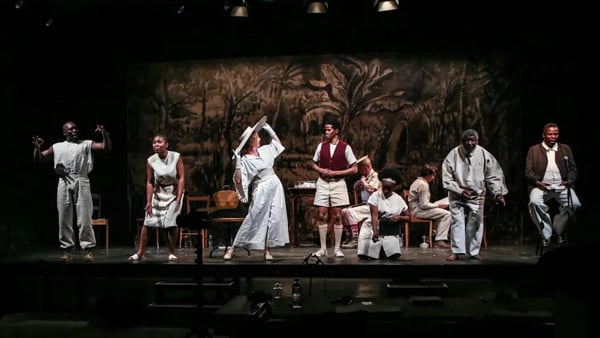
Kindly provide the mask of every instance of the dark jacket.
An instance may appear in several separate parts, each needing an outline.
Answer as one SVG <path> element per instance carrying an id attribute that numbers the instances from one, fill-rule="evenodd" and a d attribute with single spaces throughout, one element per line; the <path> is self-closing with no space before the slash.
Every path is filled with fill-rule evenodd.
<path id="1" fill-rule="evenodd" d="M 534 188 L 537 181 L 542 181 L 547 167 L 547 159 L 546 150 L 540 143 L 530 147 L 527 154 L 525 169 L 525 174 L 528 184 L 528 191 L 530 191 Z M 558 146 L 555 156 L 555 160 L 563 181 L 568 181 L 572 184 L 576 181 L 578 173 L 577 172 L 577 167 L 570 146 L 557 142 Z M 565 155 L 568 159 L 568 169 L 565 160 Z"/>

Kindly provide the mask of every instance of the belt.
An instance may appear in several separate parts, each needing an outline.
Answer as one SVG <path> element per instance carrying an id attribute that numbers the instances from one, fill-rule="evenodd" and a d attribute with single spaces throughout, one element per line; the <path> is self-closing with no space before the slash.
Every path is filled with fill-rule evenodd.
<path id="1" fill-rule="evenodd" d="M 343 177 L 319 177 L 323 180 L 327 182 L 336 182 L 343 179 Z"/>

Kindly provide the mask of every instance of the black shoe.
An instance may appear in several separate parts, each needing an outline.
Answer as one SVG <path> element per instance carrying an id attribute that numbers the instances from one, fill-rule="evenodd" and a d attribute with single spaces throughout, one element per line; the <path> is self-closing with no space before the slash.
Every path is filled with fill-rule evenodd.
<path id="1" fill-rule="evenodd" d="M 72 255 L 70 250 L 65 250 L 62 256 L 60 256 L 59 260 L 63 262 L 67 262 L 71 260 Z"/>
<path id="2" fill-rule="evenodd" d="M 83 256 L 83 258 L 85 262 L 93 262 L 93 255 L 91 251 L 89 250 L 85 250 Z"/>

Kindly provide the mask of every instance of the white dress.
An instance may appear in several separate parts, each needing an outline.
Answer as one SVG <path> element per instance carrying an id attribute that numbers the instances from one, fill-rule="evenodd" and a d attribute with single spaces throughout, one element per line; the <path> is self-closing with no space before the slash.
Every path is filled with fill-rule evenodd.
<path id="1" fill-rule="evenodd" d="M 379 242 L 372 242 L 373 230 L 370 217 L 363 224 L 359 232 L 357 252 L 358 256 L 368 256 L 375 259 L 379 258 L 379 252 L 382 248 L 386 256 L 390 257 L 401 253 L 399 238 L 398 234 L 392 235 L 379 235 Z M 377 207 L 380 220 L 386 218 L 397 215 L 401 215 L 408 207 L 402 197 L 393 192 L 390 197 L 386 198 L 381 189 L 372 193 L 368 200 L 368 204 Z"/>
<path id="2" fill-rule="evenodd" d="M 146 214 L 144 224 L 149 227 L 167 228 L 176 226 L 176 217 L 180 214 L 182 202 L 178 209 L 176 201 L 178 180 L 177 173 L 177 163 L 181 154 L 173 151 L 168 151 L 165 161 L 156 154 L 150 156 L 147 161 L 154 171 L 154 192 L 152 198 L 152 215 Z"/>
<path id="3" fill-rule="evenodd" d="M 277 156 L 284 151 L 283 145 L 273 139 L 270 144 L 264 145 L 258 148 L 259 156 L 245 154 L 241 159 L 239 165 L 242 176 L 241 184 L 235 184 L 239 199 L 245 203 L 250 200 L 249 210 L 236 235 L 233 245 L 250 249 L 263 250 L 265 246 L 270 248 L 283 246 L 289 242 L 288 222 L 285 195 L 282 183 L 273 170 L 274 162 Z"/>

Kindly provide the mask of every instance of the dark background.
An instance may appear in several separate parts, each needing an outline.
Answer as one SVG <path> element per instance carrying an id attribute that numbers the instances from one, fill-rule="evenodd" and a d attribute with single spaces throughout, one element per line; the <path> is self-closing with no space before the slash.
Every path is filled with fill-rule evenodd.
<path id="1" fill-rule="evenodd" d="M 50 166 L 33 164 L 31 135 L 41 135 L 48 145 L 62 140 L 61 125 L 66 120 L 77 121 L 83 138 L 96 137 L 93 133 L 97 122 L 105 125 L 113 140 L 113 152 L 98 156 L 91 177 L 93 189 L 105 195 L 103 208 L 111 217 L 111 245 L 132 244 L 134 226 L 128 204 L 126 126 L 136 121 L 126 121 L 125 73 L 129 63 L 220 58 L 265 57 L 283 55 L 342 53 L 391 52 L 407 55 L 461 56 L 492 52 L 512 56 L 519 61 L 514 70 L 522 77 L 523 147 L 514 151 L 525 152 L 528 146 L 540 141 L 544 122 L 555 121 L 561 126 L 561 140 L 573 146 L 580 173 L 577 191 L 584 206 L 573 239 L 592 240 L 598 236 L 594 189 L 595 183 L 592 166 L 594 155 L 598 71 L 596 47 L 595 15 L 590 6 L 577 1 L 551 6 L 548 2 L 403 0 L 398 12 L 376 13 L 371 1 L 329 1 L 330 13 L 320 16 L 308 16 L 303 11 L 304 0 L 250 1 L 251 18 L 229 18 L 223 9 L 226 2 L 214 0 L 192 1 L 85 0 L 25 1 L 20 9 L 15 8 L 16 1 L 3 1 L 0 5 L 0 71 L 1 76 L 0 106 L 3 112 L 5 133 L 3 166 L 2 219 L 0 223 L 0 255 L 6 256 L 44 248 L 58 248 L 55 203 L 56 180 Z M 186 8 L 180 15 L 176 11 L 182 3 Z"/>

